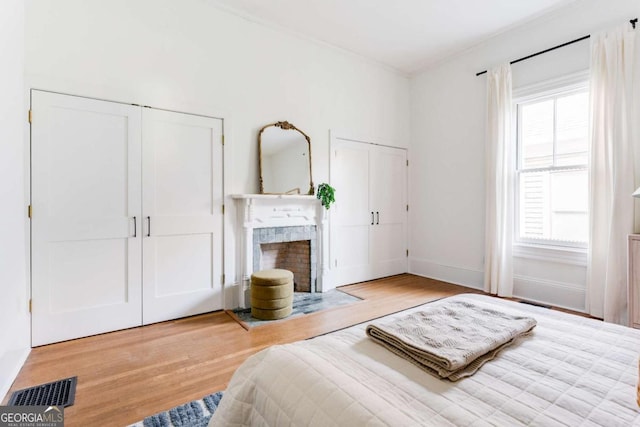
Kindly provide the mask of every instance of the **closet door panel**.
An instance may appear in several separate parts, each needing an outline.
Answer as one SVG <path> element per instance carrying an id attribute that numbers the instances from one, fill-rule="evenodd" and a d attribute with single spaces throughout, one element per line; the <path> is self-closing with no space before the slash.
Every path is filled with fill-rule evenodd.
<path id="1" fill-rule="evenodd" d="M 407 167 L 406 150 L 379 146 L 372 146 L 370 155 L 372 172 L 370 181 L 371 205 L 375 212 L 380 212 L 380 216 L 376 218 L 376 224 L 397 224 L 406 222 L 407 213 L 406 208 Z"/>
<path id="2" fill-rule="evenodd" d="M 372 268 L 374 277 L 381 277 L 403 273 L 407 271 L 407 232 L 406 228 L 407 220 L 407 199 L 406 195 L 407 181 L 407 167 L 406 150 L 372 145 L 370 155 L 372 173 L 370 183 L 372 207 L 375 213 L 375 224 L 371 229 L 371 246 Z"/>
<path id="3" fill-rule="evenodd" d="M 370 172 L 367 145 L 349 141 L 341 140 L 332 147 L 331 183 L 336 189 L 336 202 L 331 206 L 330 261 L 335 286 L 367 280 L 370 275 L 370 229 L 373 218 L 370 210 L 369 177 Z"/>
<path id="4" fill-rule="evenodd" d="M 39 345 L 141 325 L 141 241 L 139 229 L 141 216 L 141 128 L 139 107 L 32 90 L 31 203 L 33 208 L 31 277 L 32 283 L 32 345 Z"/>
<path id="5" fill-rule="evenodd" d="M 371 270 L 372 274 L 371 279 L 405 273 L 407 269 L 406 239 L 402 237 L 406 232 L 404 224 L 381 224 L 371 231 L 371 260 L 372 258 Z"/>
<path id="6" fill-rule="evenodd" d="M 143 212 L 144 220 L 143 261 L 143 323 L 147 324 L 206 312 L 222 308 L 222 204 L 223 200 L 222 169 L 222 120 L 153 109 L 143 109 Z"/>
<path id="7" fill-rule="evenodd" d="M 145 134 L 143 135 L 145 143 L 145 155 L 149 155 L 151 162 L 146 163 L 153 166 L 154 181 L 144 183 L 152 185 L 148 190 L 145 186 L 145 194 L 155 193 L 154 213 L 161 217 L 191 216 L 198 217 L 211 215 L 213 206 L 214 184 L 220 186 L 220 180 L 214 180 L 214 162 L 220 162 L 213 158 L 215 147 L 221 144 L 221 129 L 212 129 L 212 126 L 219 127 L 219 120 L 157 110 L 145 110 L 144 115 Z M 213 131 L 219 139 L 213 141 Z M 214 120 L 214 124 L 206 124 L 210 120 Z"/>
<path id="8" fill-rule="evenodd" d="M 213 282 L 212 277 L 211 260 L 213 256 L 212 250 L 213 244 L 211 235 L 204 234 L 165 236 L 156 238 L 156 280 L 155 293 L 157 297 L 163 297 L 208 290 Z M 179 284 L 178 289 L 175 284 Z"/>

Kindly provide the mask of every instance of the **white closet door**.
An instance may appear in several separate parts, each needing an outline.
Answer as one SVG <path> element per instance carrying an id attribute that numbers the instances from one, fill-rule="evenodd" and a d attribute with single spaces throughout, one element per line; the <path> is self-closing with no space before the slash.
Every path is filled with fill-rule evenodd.
<path id="1" fill-rule="evenodd" d="M 222 120 L 205 117 L 145 108 L 143 112 L 143 216 L 144 220 L 143 255 L 143 323 L 147 324 L 210 311 L 222 308 L 222 221 L 223 185 Z"/>
<path id="2" fill-rule="evenodd" d="M 407 196 L 407 181 L 406 150 L 393 148 L 336 138 L 332 142 L 330 164 L 330 181 L 332 186 L 336 188 L 336 202 L 330 209 L 330 256 L 331 286 L 337 286 L 359 282 L 407 272 L 406 234 L 407 224 L 406 200 Z"/>
<path id="3" fill-rule="evenodd" d="M 375 224 L 371 228 L 371 249 L 372 271 L 373 277 L 384 277 L 407 272 L 407 196 L 407 165 L 406 150 L 379 146 L 372 146 L 370 152 L 370 165 L 371 169 L 370 180 L 371 207 L 375 215 Z"/>
<path id="4" fill-rule="evenodd" d="M 330 246 L 330 267 L 332 271 L 332 283 L 336 286 L 368 280 L 371 276 L 370 259 L 370 227 L 374 220 L 372 212 L 369 208 L 370 204 L 369 185 L 370 174 L 368 145 L 346 140 L 338 140 L 332 145 L 331 168 L 331 184 L 336 190 L 336 201 L 330 210 L 331 219 Z"/>
<path id="5" fill-rule="evenodd" d="M 141 138 L 140 109 L 134 106 L 32 90 L 31 192 L 33 212 L 32 219 L 32 346 L 40 345 L 140 325 L 141 321 L 141 227 Z"/>

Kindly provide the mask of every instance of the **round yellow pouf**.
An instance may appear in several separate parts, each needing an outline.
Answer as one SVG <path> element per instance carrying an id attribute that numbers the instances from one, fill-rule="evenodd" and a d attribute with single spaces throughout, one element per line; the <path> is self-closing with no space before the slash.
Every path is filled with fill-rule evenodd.
<path id="1" fill-rule="evenodd" d="M 292 311 L 292 305 L 294 284 L 292 272 L 284 269 L 271 269 L 267 270 L 263 270 L 253 273 L 251 277 L 251 308 L 252 316 L 258 319 L 265 320 L 272 320 L 281 319 L 290 315 Z"/>

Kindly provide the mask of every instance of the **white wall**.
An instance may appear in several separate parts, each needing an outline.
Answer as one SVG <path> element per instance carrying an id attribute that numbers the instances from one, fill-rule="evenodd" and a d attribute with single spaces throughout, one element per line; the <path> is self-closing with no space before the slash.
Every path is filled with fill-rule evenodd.
<path id="1" fill-rule="evenodd" d="M 581 0 L 555 13 L 498 36 L 452 59 L 414 77 L 411 82 L 411 146 L 410 181 L 412 189 L 410 199 L 410 272 L 482 289 L 483 279 L 484 227 L 484 180 L 485 94 L 486 76 L 475 77 L 476 73 L 499 63 L 516 59 L 588 34 L 613 27 L 640 15 L 640 3 L 636 0 Z M 578 261 L 551 262 L 517 257 L 515 261 L 515 295 L 525 298 L 581 310 L 584 306 L 585 266 Z M 587 41 L 513 65 L 514 88 L 546 80 L 556 76 L 588 68 L 589 45 Z"/>
<path id="2" fill-rule="evenodd" d="M 25 95 L 23 91 L 24 71 L 24 6 L 22 0 L 3 0 L 0 4 L 0 56 L 2 63 L 0 70 L 0 279 L 0 401 L 3 399 L 29 352 L 29 337 L 28 292 L 26 270 L 26 205 L 24 179 L 25 149 L 23 131 L 26 125 Z"/>
<path id="3" fill-rule="evenodd" d="M 237 16 L 215 7 L 207 0 L 27 0 L 26 5 L 26 87 L 127 102 L 225 118 L 225 185 L 227 194 L 258 192 L 257 131 L 266 124 L 286 119 L 311 137 L 314 180 L 315 185 L 328 180 L 328 157 L 329 129 L 344 129 L 357 134 L 373 135 L 406 148 L 409 140 L 409 80 L 389 69 L 356 56 Z M 235 242 L 231 227 L 227 226 L 225 238 L 227 283 L 233 282 Z M 235 217 L 232 201 L 227 198 L 226 222 Z"/>

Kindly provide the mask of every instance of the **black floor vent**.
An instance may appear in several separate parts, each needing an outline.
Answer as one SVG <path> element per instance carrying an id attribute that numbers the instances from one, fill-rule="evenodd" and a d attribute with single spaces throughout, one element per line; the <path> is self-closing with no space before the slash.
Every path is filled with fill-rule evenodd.
<path id="1" fill-rule="evenodd" d="M 8 404 L 11 406 L 70 406 L 74 403 L 76 386 L 77 382 L 77 376 L 40 385 L 13 392 Z"/>
<path id="2" fill-rule="evenodd" d="M 549 309 L 553 308 L 549 305 L 547 305 L 535 302 L 534 302 L 523 300 L 518 301 L 521 303 L 539 307 Z"/>

